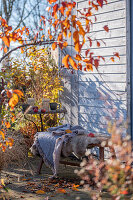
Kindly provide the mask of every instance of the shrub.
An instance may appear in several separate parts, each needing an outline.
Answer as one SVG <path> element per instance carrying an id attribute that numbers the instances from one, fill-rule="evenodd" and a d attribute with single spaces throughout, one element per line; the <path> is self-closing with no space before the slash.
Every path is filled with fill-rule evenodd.
<path id="1" fill-rule="evenodd" d="M 110 195 L 111 195 L 112 199 L 118 200 L 121 199 L 126 199 L 128 196 L 133 198 L 133 159 L 132 146 L 129 135 L 128 137 L 122 138 L 119 131 L 117 129 L 115 123 L 112 128 L 112 136 L 108 144 L 109 144 L 115 148 L 117 154 L 117 158 L 116 159 L 112 158 L 100 163 L 91 156 L 90 155 L 89 160 L 88 162 L 84 160 L 81 165 L 82 169 L 77 173 L 81 176 L 82 180 L 82 184 L 90 190 L 92 191 L 92 186 L 97 188 L 97 194 L 93 194 L 93 199 L 101 199 L 100 196 L 102 195 L 101 191 L 105 191 Z"/>

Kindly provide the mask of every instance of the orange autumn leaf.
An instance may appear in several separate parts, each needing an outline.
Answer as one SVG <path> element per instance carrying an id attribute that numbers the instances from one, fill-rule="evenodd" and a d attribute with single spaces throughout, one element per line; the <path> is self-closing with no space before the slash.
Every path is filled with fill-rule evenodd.
<path id="1" fill-rule="evenodd" d="M 17 94 L 20 98 L 25 95 L 19 90 L 13 90 L 13 92 Z"/>
<path id="2" fill-rule="evenodd" d="M 89 70 L 93 71 L 93 65 L 91 63 L 87 63 L 86 66 L 87 71 L 91 71 Z"/>
<path id="3" fill-rule="evenodd" d="M 76 55 L 75 59 L 79 61 L 82 59 L 80 55 L 76 54 Z"/>
<path id="4" fill-rule="evenodd" d="M 84 37 L 85 36 L 85 32 L 82 26 L 83 25 L 79 25 L 79 34 L 83 36 Z"/>
<path id="5" fill-rule="evenodd" d="M 90 23 L 90 19 L 89 21 L 86 17 L 86 26 Z"/>
<path id="6" fill-rule="evenodd" d="M 120 192 L 121 194 L 126 195 L 128 194 L 128 191 L 126 190 L 124 190 Z"/>
<path id="7" fill-rule="evenodd" d="M 79 191 L 76 187 L 72 187 L 72 190 L 75 191 Z"/>
<path id="8" fill-rule="evenodd" d="M 71 35 L 71 32 L 69 32 L 68 36 L 70 39 Z"/>
<path id="9" fill-rule="evenodd" d="M 44 194 L 47 193 L 42 190 L 38 190 L 34 193 L 39 194 Z"/>
<path id="10" fill-rule="evenodd" d="M 0 130 L 0 135 L 1 135 L 3 140 L 5 140 L 5 134 L 1 131 Z"/>
<path id="11" fill-rule="evenodd" d="M 55 50 L 57 46 L 57 43 L 54 42 L 52 45 L 52 49 Z"/>
<path id="12" fill-rule="evenodd" d="M 58 35 L 58 39 L 56 40 L 61 41 L 63 40 L 63 37 L 61 33 Z"/>
<path id="13" fill-rule="evenodd" d="M 12 125 L 8 122 L 5 122 L 5 124 L 6 128 L 10 128 L 11 126 Z"/>
<path id="14" fill-rule="evenodd" d="M 112 57 L 110 58 L 113 63 L 114 61 L 114 57 Z"/>
<path id="15" fill-rule="evenodd" d="M 67 133 L 72 133 L 72 131 L 68 129 L 64 131 Z"/>
<path id="16" fill-rule="evenodd" d="M 47 1 L 51 4 L 56 2 L 58 0 L 49 0 Z"/>
<path id="17" fill-rule="evenodd" d="M 62 62 L 66 68 L 69 68 L 68 60 L 69 56 L 68 53 L 62 60 Z"/>
<path id="18" fill-rule="evenodd" d="M 87 63 L 91 61 L 88 59 L 85 59 L 82 61 Z"/>
<path id="19" fill-rule="evenodd" d="M 78 70 L 76 62 L 70 57 L 69 56 L 69 61 L 71 65 L 73 68 L 73 69 Z"/>
<path id="20" fill-rule="evenodd" d="M 2 151 L 5 152 L 6 148 L 6 146 L 2 145 Z"/>
<path id="21" fill-rule="evenodd" d="M 15 117 L 12 117 L 11 119 L 13 124 L 15 121 Z"/>
<path id="22" fill-rule="evenodd" d="M 75 44 L 75 50 L 79 53 L 81 51 L 81 47 L 79 42 L 78 42 L 76 43 Z"/>
<path id="23" fill-rule="evenodd" d="M 76 188 L 80 186 L 80 185 L 73 184 L 72 187 L 76 187 Z"/>
<path id="24" fill-rule="evenodd" d="M 10 41 L 8 37 L 4 36 L 3 38 L 2 36 L 2 39 L 5 45 L 8 47 L 10 46 Z"/>
<path id="25" fill-rule="evenodd" d="M 79 32 L 77 31 L 76 30 L 73 34 L 73 39 L 74 43 L 79 42 Z"/>
<path id="26" fill-rule="evenodd" d="M 68 45 L 67 41 L 66 43 L 65 41 L 63 44 L 63 47 L 67 47 Z"/>
<path id="27" fill-rule="evenodd" d="M 109 29 L 107 25 L 106 25 L 103 27 L 106 32 L 109 32 Z"/>
<path id="28" fill-rule="evenodd" d="M 12 147 L 14 142 L 14 139 L 12 138 L 8 138 L 8 142 L 7 140 L 8 146 Z"/>
<path id="29" fill-rule="evenodd" d="M 7 52 L 7 48 L 5 46 L 4 51 L 6 54 Z"/>
<path id="30" fill-rule="evenodd" d="M 50 34 L 49 39 L 52 40 L 53 36 L 51 35 Z"/>
<path id="31" fill-rule="evenodd" d="M 23 55 L 24 51 L 24 48 L 21 48 L 21 52 Z"/>
<path id="32" fill-rule="evenodd" d="M 17 105 L 18 101 L 18 95 L 14 93 L 13 92 L 13 96 L 9 101 L 9 105 L 12 109 L 13 108 Z"/>
<path id="33" fill-rule="evenodd" d="M 64 37 L 67 37 L 67 29 L 64 29 L 63 32 Z"/>
<path id="34" fill-rule="evenodd" d="M 68 192 L 66 190 L 62 188 L 58 188 L 56 191 L 59 193 L 64 193 L 64 194 Z"/>

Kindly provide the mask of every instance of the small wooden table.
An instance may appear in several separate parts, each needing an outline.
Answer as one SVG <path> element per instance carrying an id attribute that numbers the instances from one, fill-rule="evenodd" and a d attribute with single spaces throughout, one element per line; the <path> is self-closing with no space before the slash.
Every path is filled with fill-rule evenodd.
<path id="1" fill-rule="evenodd" d="M 31 121 L 35 126 L 37 130 L 37 133 L 39 131 L 37 126 L 35 122 L 30 119 L 29 120 L 26 116 L 27 114 L 34 115 L 39 115 L 40 117 L 41 127 L 41 131 L 44 131 L 43 126 L 43 124 L 42 115 L 51 114 L 58 114 L 63 113 L 64 114 L 62 118 L 64 117 L 65 113 L 67 113 L 66 109 L 64 108 L 62 109 L 52 110 L 44 112 L 41 112 L 41 109 L 38 110 L 38 112 L 34 112 L 33 110 L 29 110 L 28 112 L 24 112 L 23 110 L 24 116 L 24 118 L 29 121 Z"/>

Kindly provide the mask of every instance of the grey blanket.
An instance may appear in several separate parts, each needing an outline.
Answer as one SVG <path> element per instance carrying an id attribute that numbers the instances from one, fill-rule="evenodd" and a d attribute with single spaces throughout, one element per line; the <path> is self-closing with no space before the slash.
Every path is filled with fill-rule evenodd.
<path id="1" fill-rule="evenodd" d="M 68 140 L 69 140 L 79 134 L 80 135 L 85 134 L 85 130 L 80 126 L 71 126 L 70 124 L 66 124 L 61 126 L 49 128 L 48 131 L 49 132 L 38 132 L 35 136 L 35 140 L 33 145 L 32 148 L 36 147 L 43 159 L 46 165 L 50 167 L 55 175 L 57 174 L 58 167 L 62 149 L 62 145 L 65 144 L 67 144 Z M 66 133 L 65 130 L 71 130 L 71 133 Z M 69 153 L 71 153 L 72 150 L 69 149 Z M 67 153 L 65 152 L 64 154 L 68 154 L 68 151 Z"/>

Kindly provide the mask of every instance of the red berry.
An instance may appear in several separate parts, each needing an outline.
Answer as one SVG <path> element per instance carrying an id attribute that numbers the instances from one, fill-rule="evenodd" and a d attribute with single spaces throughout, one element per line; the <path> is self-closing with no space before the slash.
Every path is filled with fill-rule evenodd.
<path id="1" fill-rule="evenodd" d="M 38 112 L 38 109 L 34 109 L 34 112 Z"/>
<path id="2" fill-rule="evenodd" d="M 33 107 L 33 111 L 36 112 L 38 112 L 38 107 Z"/>
<path id="3" fill-rule="evenodd" d="M 47 111 L 45 109 L 41 109 L 41 112 L 44 113 Z"/>
<path id="4" fill-rule="evenodd" d="M 89 133 L 88 136 L 91 137 L 95 137 L 93 133 Z"/>

